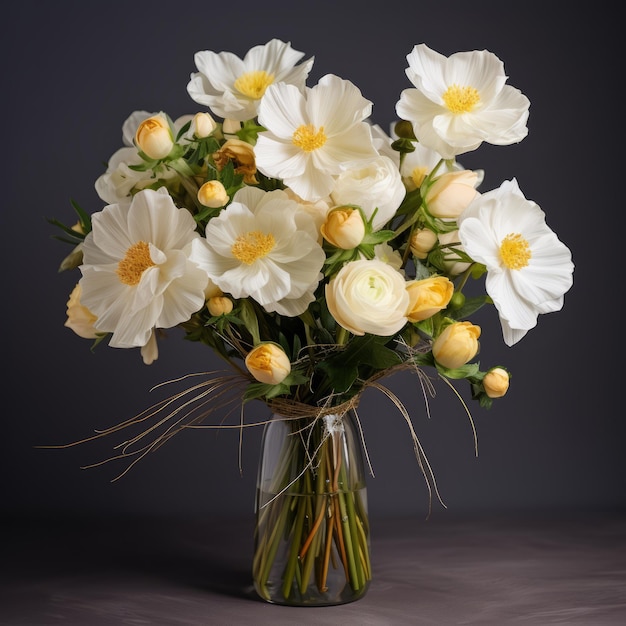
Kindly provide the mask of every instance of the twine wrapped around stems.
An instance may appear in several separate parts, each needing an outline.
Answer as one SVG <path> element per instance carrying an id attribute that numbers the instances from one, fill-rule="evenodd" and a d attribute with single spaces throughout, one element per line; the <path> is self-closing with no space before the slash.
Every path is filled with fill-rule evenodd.
<path id="1" fill-rule="evenodd" d="M 142 430 L 114 446 L 118 453 L 103 460 L 84 466 L 83 470 L 119 460 L 129 460 L 127 467 L 112 480 L 117 480 L 126 474 L 137 462 L 185 429 L 238 429 L 240 434 L 239 454 L 240 470 L 243 430 L 268 424 L 268 420 L 246 422 L 244 418 L 244 403 L 242 399 L 246 387 L 253 379 L 248 374 L 241 371 L 210 371 L 190 374 L 158 384 L 153 390 L 191 378 L 206 377 L 202 380 L 154 404 L 131 418 L 101 430 L 88 437 L 65 444 L 36 446 L 47 449 L 59 449 L 72 447 L 143 426 Z M 379 380 L 401 370 L 409 370 L 418 375 L 422 389 L 427 413 L 429 413 L 428 397 L 434 397 L 435 392 L 431 381 L 421 368 L 409 363 L 402 363 L 376 374 L 370 378 L 360 382 L 359 392 L 339 404 L 331 404 L 337 397 L 330 396 L 324 406 L 313 406 L 285 396 L 276 397 L 266 401 L 267 406 L 285 419 L 307 420 L 311 422 L 330 414 L 341 414 L 353 409 L 356 416 L 360 436 L 370 473 L 374 476 L 367 449 L 364 433 L 356 411 L 363 393 L 370 388 L 380 391 L 392 402 L 408 426 L 419 467 L 424 477 L 429 495 L 429 513 L 434 493 L 442 506 L 446 507 L 439 493 L 433 472 L 413 425 L 409 412 L 399 398 Z M 471 423 L 477 455 L 477 441 L 475 428 L 469 410 L 454 388 L 445 377 L 439 377 L 451 387 L 465 408 Z M 207 423 L 208 418 L 223 410 L 227 411 L 219 424 Z M 236 410 L 240 416 L 237 424 L 228 424 L 223 422 Z"/>

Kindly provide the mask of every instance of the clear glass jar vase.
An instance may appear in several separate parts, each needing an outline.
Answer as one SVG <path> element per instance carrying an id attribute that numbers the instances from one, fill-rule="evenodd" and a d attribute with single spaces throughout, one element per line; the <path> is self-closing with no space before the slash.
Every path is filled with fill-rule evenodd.
<path id="1" fill-rule="evenodd" d="M 371 579 L 369 521 L 367 505 L 365 464 L 355 414 L 351 409 L 344 413 L 332 413 L 313 418 L 291 417 L 275 414 L 264 428 L 257 481 L 256 520 L 254 543 L 253 576 L 256 591 L 261 598 L 272 603 L 301 606 L 320 606 L 342 604 L 359 599 L 366 593 Z"/>

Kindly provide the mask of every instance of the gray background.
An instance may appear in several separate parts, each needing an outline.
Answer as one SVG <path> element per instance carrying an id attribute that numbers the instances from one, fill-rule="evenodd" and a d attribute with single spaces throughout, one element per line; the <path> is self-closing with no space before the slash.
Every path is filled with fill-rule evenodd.
<path id="1" fill-rule="evenodd" d="M 208 348 L 184 341 L 175 330 L 160 345 L 160 360 L 144 367 L 137 350 L 114 350 L 103 344 L 92 354 L 89 344 L 64 327 L 66 300 L 79 274 L 56 272 L 68 247 L 52 238 L 56 231 L 45 219 L 73 220 L 70 198 L 92 211 L 102 208 L 93 186 L 106 161 L 121 144 L 121 124 L 134 109 L 164 110 L 174 118 L 198 110 L 185 91 L 196 51 L 206 49 L 244 54 L 251 47 L 278 36 L 315 59 L 309 85 L 328 72 L 353 81 L 374 104 L 373 120 L 385 128 L 395 119 L 394 105 L 408 83 L 405 58 L 415 44 L 424 43 L 444 54 L 486 48 L 503 59 L 510 83 L 530 98 L 529 137 L 510 148 L 485 146 L 461 158 L 464 166 L 486 169 L 485 191 L 515 176 L 526 195 L 545 210 L 549 224 L 572 250 L 577 270 L 562 312 L 541 316 L 537 328 L 512 349 L 504 346 L 495 312 L 482 314 L 481 363 L 506 365 L 515 375 L 508 395 L 489 411 L 470 405 L 478 433 L 479 457 L 475 458 L 470 423 L 454 393 L 439 383 L 428 419 L 415 376 L 397 375 L 386 382 L 406 402 L 448 508 L 434 505 L 434 516 L 528 512 L 623 510 L 626 503 L 621 355 L 622 351 L 623 200 L 620 183 L 624 104 L 619 94 L 622 54 L 618 49 L 617 18 L 607 2 L 595 2 L 587 15 L 546 3 L 460 2 L 399 3 L 325 2 L 149 3 L 17 2 L 2 21 L 3 200 L 1 209 L 5 295 L 2 311 L 3 361 L 3 407 L 0 437 L 1 511 L 2 516 L 163 514 L 251 516 L 261 429 L 249 429 L 244 438 L 242 476 L 238 467 L 238 439 L 235 431 L 186 431 L 145 459 L 120 481 L 110 482 L 123 467 L 115 464 L 88 470 L 79 467 L 112 455 L 112 439 L 65 450 L 40 450 L 35 446 L 71 442 L 132 416 L 158 398 L 149 388 L 173 377 L 222 367 Z M 367 484 L 371 515 L 426 515 L 428 496 L 405 423 L 381 393 L 367 392 L 360 414 L 375 475 Z M 264 406 L 252 404 L 246 413 L 247 421 L 268 417 Z M 457 390 L 467 399 L 467 385 L 462 381 Z"/>

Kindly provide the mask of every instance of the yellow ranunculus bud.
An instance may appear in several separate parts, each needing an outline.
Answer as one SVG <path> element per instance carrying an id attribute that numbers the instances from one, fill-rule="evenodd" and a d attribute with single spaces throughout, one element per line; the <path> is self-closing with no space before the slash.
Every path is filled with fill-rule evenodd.
<path id="1" fill-rule="evenodd" d="M 436 313 L 446 308 L 454 292 L 454 285 L 448 278 L 441 276 L 433 276 L 425 279 L 411 281 L 407 283 L 407 289 L 410 298 L 409 307 L 406 316 L 411 322 L 416 322 L 424 320 L 431 317 Z"/>
<path id="2" fill-rule="evenodd" d="M 235 167 L 235 173 L 243 175 L 245 183 L 250 185 L 259 184 L 255 175 L 257 171 L 254 150 L 252 145 L 239 139 L 233 138 L 226 141 L 217 152 L 212 155 L 216 166 L 220 171 L 231 159 L 234 163 Z"/>
<path id="3" fill-rule="evenodd" d="M 225 206 L 229 202 L 229 197 L 224 186 L 220 181 L 214 180 L 210 180 L 203 184 L 198 191 L 197 196 L 199 202 L 203 205 L 210 208 L 217 208 Z"/>
<path id="4" fill-rule="evenodd" d="M 288 357 L 281 347 L 277 344 L 270 342 L 265 342 L 254 347 L 248 354 L 245 359 L 245 364 L 247 368 L 257 381 L 267 384 L 279 384 L 288 376 L 291 371 L 291 365 Z"/>
<path id="5" fill-rule="evenodd" d="M 419 259 L 425 259 L 436 244 L 438 239 L 437 234 L 433 231 L 427 228 L 423 228 L 414 231 L 412 235 L 409 243 L 412 254 Z"/>
<path id="6" fill-rule="evenodd" d="M 430 213 L 434 216 L 445 219 L 456 219 L 478 194 L 475 187 L 478 180 L 477 174 L 470 170 L 457 170 L 447 172 L 436 178 L 432 185 L 427 189 L 424 200 Z"/>
<path id="7" fill-rule="evenodd" d="M 82 291 L 79 282 L 73 289 L 67 302 L 67 319 L 64 325 L 74 331 L 78 336 L 88 339 L 92 339 L 98 337 L 98 331 L 93 327 L 98 318 L 86 307 L 80 304 L 80 298 Z"/>
<path id="8" fill-rule="evenodd" d="M 324 223 L 321 227 L 321 233 L 326 240 L 333 245 L 339 248 L 348 250 L 357 247 L 362 241 L 365 234 L 365 226 L 361 215 L 358 210 L 348 207 L 337 207 L 329 212 Z"/>
<path id="9" fill-rule="evenodd" d="M 195 136 L 199 138 L 205 138 L 209 136 L 213 133 L 217 126 L 216 122 L 210 114 L 205 112 L 200 112 L 195 114 L 192 121 L 192 126 Z"/>
<path id="10" fill-rule="evenodd" d="M 510 377 L 508 372 L 504 368 L 496 367 L 487 372 L 487 373 L 483 379 L 483 386 L 488 397 L 493 398 L 499 398 L 503 396 L 507 393 L 509 387 Z"/>
<path id="11" fill-rule="evenodd" d="M 149 158 L 157 160 L 165 158 L 171 151 L 174 146 L 173 136 L 167 119 L 160 114 L 148 118 L 139 124 L 135 136 L 135 141 L 140 150 L 146 154 Z"/>
<path id="12" fill-rule="evenodd" d="M 221 315 L 228 314 L 233 310 L 233 303 L 231 299 L 225 296 L 215 296 L 210 298 L 207 302 L 207 306 L 210 314 L 217 317 Z"/>
<path id="13" fill-rule="evenodd" d="M 481 328 L 467 321 L 453 323 L 445 327 L 443 331 L 435 340 L 432 347 L 432 352 L 435 359 L 442 366 L 449 369 L 455 369 L 464 365 L 476 356 L 479 346 L 478 339 L 481 333 Z"/>

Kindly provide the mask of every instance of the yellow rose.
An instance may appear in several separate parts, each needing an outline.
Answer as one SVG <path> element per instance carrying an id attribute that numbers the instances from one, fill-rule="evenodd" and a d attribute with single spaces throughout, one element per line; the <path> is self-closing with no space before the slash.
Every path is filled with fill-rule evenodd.
<path id="1" fill-rule="evenodd" d="M 205 138 L 209 136 L 213 133 L 217 126 L 216 122 L 210 114 L 205 112 L 199 112 L 193 117 L 192 126 L 195 136 L 199 138 Z"/>
<path id="2" fill-rule="evenodd" d="M 411 322 L 417 322 L 429 318 L 447 306 L 454 292 L 454 285 L 448 278 L 441 276 L 433 276 L 425 279 L 412 281 L 406 284 L 410 299 L 407 317 Z"/>
<path id="3" fill-rule="evenodd" d="M 409 303 L 409 297 L 404 276 L 390 265 L 378 259 L 363 259 L 346 263 L 326 286 L 325 293 L 329 311 L 339 325 L 356 335 L 362 336 L 366 333 L 382 336 L 390 336 L 400 331 L 407 321 L 406 314 Z"/>
<path id="4" fill-rule="evenodd" d="M 215 180 L 211 180 L 204 183 L 198 191 L 197 196 L 199 202 L 204 206 L 211 208 L 217 208 L 225 206 L 229 202 L 229 197 L 223 184 L 219 181 Z"/>
<path id="5" fill-rule="evenodd" d="M 245 359 L 245 364 L 247 368 L 257 381 L 267 384 L 279 384 L 288 376 L 291 371 L 291 365 L 288 357 L 281 347 L 277 344 L 270 342 L 266 342 L 258 345 L 249 352 Z"/>
<path id="6" fill-rule="evenodd" d="M 432 352 L 435 359 L 442 366 L 449 369 L 455 369 L 464 365 L 476 356 L 479 346 L 478 339 L 481 333 L 481 328 L 467 321 L 453 323 L 445 327 L 443 331 L 435 340 L 432 347 Z"/>
<path id="7" fill-rule="evenodd" d="M 67 310 L 66 312 L 68 317 L 64 325 L 74 331 L 78 336 L 88 339 L 97 338 L 98 332 L 94 326 L 97 318 L 88 308 L 80 304 L 80 298 L 82 291 L 80 284 L 77 284 L 72 291 L 67 302 Z"/>
<path id="8" fill-rule="evenodd" d="M 433 216 L 446 219 L 456 219 L 478 194 L 475 187 L 478 180 L 477 174 L 470 170 L 458 170 L 447 172 L 436 178 L 434 182 L 427 190 L 424 200 L 429 211 Z"/>
<path id="9" fill-rule="evenodd" d="M 510 377 L 508 372 L 504 368 L 496 367 L 487 372 L 483 380 L 483 386 L 488 397 L 493 398 L 499 398 L 505 395 L 509 387 Z"/>
<path id="10" fill-rule="evenodd" d="M 228 314 L 233 311 L 233 303 L 231 299 L 225 296 L 216 296 L 209 298 L 207 304 L 209 312 L 211 315 L 216 317 L 221 315 Z"/>
<path id="11" fill-rule="evenodd" d="M 438 239 L 437 234 L 433 231 L 427 228 L 422 228 L 413 232 L 409 243 L 412 254 L 419 259 L 425 259 L 436 244 Z"/>
<path id="12" fill-rule="evenodd" d="M 140 150 L 146 154 L 149 158 L 157 160 L 165 158 L 171 151 L 174 145 L 172 133 L 167 119 L 160 114 L 148 118 L 140 123 L 135 135 L 135 141 Z"/>
<path id="13" fill-rule="evenodd" d="M 232 160 L 235 166 L 235 173 L 243 175 L 245 183 L 250 185 L 259 184 L 255 175 L 257 171 L 254 150 L 252 145 L 239 139 L 233 138 L 226 141 L 218 151 L 213 154 L 216 167 L 221 171 L 226 164 Z"/>
<path id="14" fill-rule="evenodd" d="M 357 247 L 362 241 L 365 234 L 365 226 L 363 220 L 359 211 L 349 207 L 339 207 L 330 211 L 325 222 L 321 227 L 321 233 L 326 240 L 333 245 L 339 248 L 347 250 Z"/>

